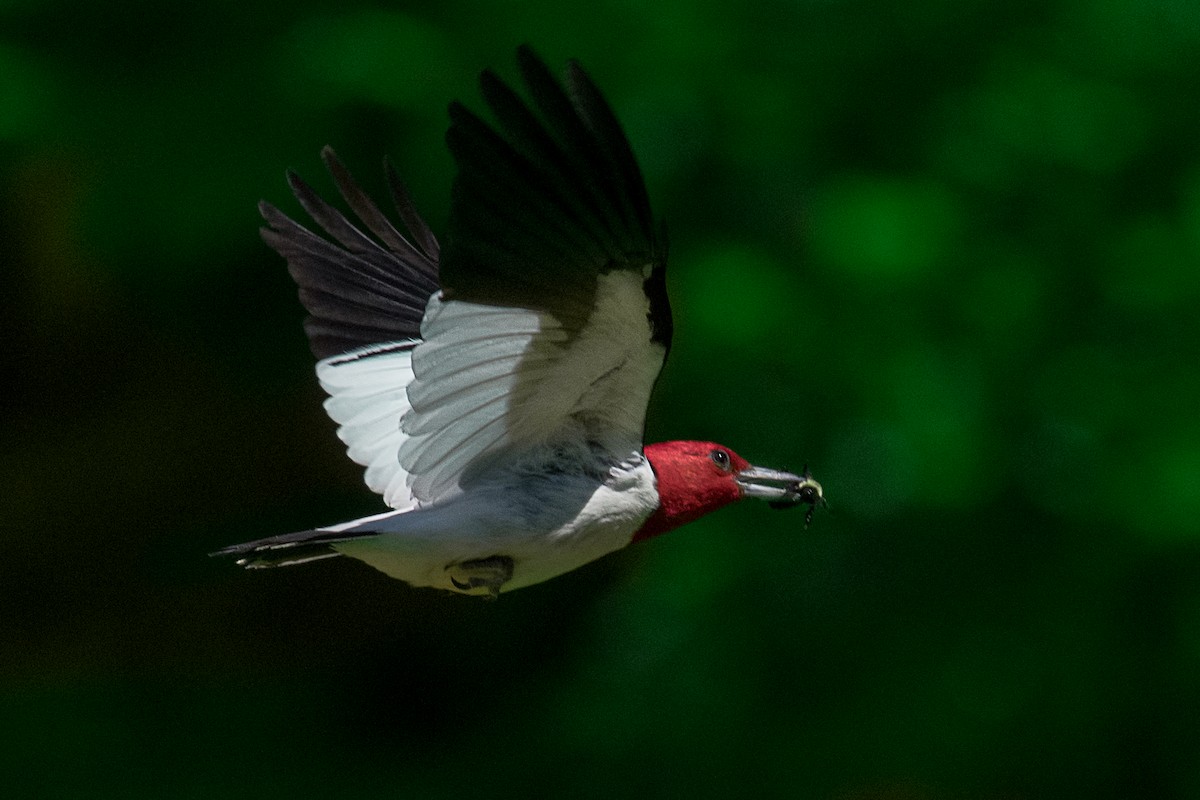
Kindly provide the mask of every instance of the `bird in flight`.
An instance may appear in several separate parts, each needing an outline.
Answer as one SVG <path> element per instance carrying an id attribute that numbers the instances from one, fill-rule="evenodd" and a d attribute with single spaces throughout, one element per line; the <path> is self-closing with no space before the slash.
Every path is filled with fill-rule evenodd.
<path id="1" fill-rule="evenodd" d="M 652 215 L 640 168 L 613 112 L 588 75 L 572 61 L 561 84 L 528 46 L 516 54 L 529 103 L 489 70 L 481 73 L 481 91 L 497 122 L 494 127 L 455 101 L 446 142 L 456 164 L 447 236 L 441 245 L 416 211 L 405 186 L 387 161 L 384 165 L 401 230 L 361 190 L 329 147 L 321 154 L 356 222 L 326 202 L 292 172 L 287 181 L 302 207 L 334 241 L 315 234 L 263 201 L 264 240 L 285 258 L 308 316 L 305 326 L 330 414 L 351 459 L 366 468 L 365 481 L 392 510 L 353 521 L 239 544 L 217 551 L 249 569 L 293 565 L 338 556 L 352 556 L 408 584 L 488 597 L 550 579 L 640 540 L 659 535 L 742 498 L 763 498 L 776 508 L 807 505 L 806 523 L 825 497 L 812 476 L 753 466 L 726 446 L 697 440 L 643 444 L 646 406 L 671 344 L 673 327 L 665 280 L 667 237 Z"/>

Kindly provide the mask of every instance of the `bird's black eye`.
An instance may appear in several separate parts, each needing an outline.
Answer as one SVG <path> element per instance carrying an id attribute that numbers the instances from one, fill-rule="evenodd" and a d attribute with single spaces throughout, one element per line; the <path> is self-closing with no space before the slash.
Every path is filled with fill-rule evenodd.
<path id="1" fill-rule="evenodd" d="M 710 453 L 710 458 L 718 467 L 727 472 L 731 470 L 731 463 L 729 455 L 726 451 L 719 449 L 713 449 Z"/>

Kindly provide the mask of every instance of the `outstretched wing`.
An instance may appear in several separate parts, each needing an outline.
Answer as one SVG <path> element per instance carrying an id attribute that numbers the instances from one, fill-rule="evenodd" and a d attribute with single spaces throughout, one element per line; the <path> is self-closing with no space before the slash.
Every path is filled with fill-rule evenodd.
<path id="1" fill-rule="evenodd" d="M 341 246 L 313 235 L 265 203 L 266 241 L 287 258 L 310 316 L 307 327 L 322 384 L 332 395 L 326 404 L 353 459 L 367 466 L 367 482 L 395 508 L 441 501 L 459 492 L 497 459 L 518 457 L 540 447 L 559 448 L 570 442 L 622 459 L 641 446 L 646 404 L 669 347 L 672 326 L 665 286 L 666 237 L 655 227 L 639 167 L 612 111 L 587 75 L 572 62 L 561 85 L 529 48 L 522 47 L 517 59 L 532 102 L 528 104 L 489 71 L 481 76 L 483 94 L 496 119 L 496 129 L 455 102 L 446 141 L 457 164 L 447 241 L 440 253 L 440 293 L 434 279 L 440 249 L 392 172 L 388 174 L 407 237 L 398 232 L 363 194 L 328 150 L 323 154 L 346 201 L 379 242 L 368 237 L 292 175 L 288 178 L 303 207 Z"/>
<path id="2" fill-rule="evenodd" d="M 401 423 L 408 438 L 401 447 L 400 459 L 418 499 L 434 501 L 452 496 L 497 459 L 511 459 L 532 448 L 582 441 L 620 459 L 641 448 L 646 405 L 670 343 L 671 320 L 664 279 L 666 245 L 654 223 L 641 174 L 625 136 L 601 94 L 577 63 L 569 64 L 564 88 L 528 47 L 520 48 L 517 60 L 531 100 L 528 105 L 490 70 L 481 74 L 482 93 L 497 122 L 495 129 L 460 104 L 451 104 L 447 143 L 457 164 L 448 233 L 439 270 L 443 292 L 430 303 L 412 359 L 415 378 L 407 391 L 412 407 Z"/>
<path id="3" fill-rule="evenodd" d="M 289 271 L 298 284 L 300 300 L 310 315 L 304 324 L 317 364 L 318 379 L 330 396 L 324 407 L 339 426 L 338 433 L 353 460 L 366 467 L 365 483 L 395 509 L 411 507 L 415 501 L 397 456 L 403 436 L 398 422 L 409 407 L 406 389 L 412 379 L 411 352 L 420 337 L 420 326 L 429 297 L 438 290 L 437 276 L 438 242 L 416 211 L 405 187 L 389 165 L 385 165 L 392 197 L 408 235 L 401 234 L 357 185 L 329 147 L 321 153 L 344 198 L 374 240 L 326 202 L 292 172 L 287 177 L 295 195 L 309 215 L 336 240 L 336 244 L 305 229 L 268 203 L 260 203 L 260 212 L 271 227 L 262 229 L 263 239 L 287 260 Z"/>

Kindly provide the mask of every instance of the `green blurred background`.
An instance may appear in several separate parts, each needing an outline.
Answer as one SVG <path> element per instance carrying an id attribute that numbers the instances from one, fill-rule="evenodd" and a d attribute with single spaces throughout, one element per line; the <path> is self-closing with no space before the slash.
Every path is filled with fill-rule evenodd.
<path id="1" fill-rule="evenodd" d="M 343 3 L 79 3 L 6 0 L 0 4 L 0 365 L 4 375 L 0 513 L 0 783 L 4 797 L 598 797 L 652 795 L 881 798 L 1200 797 L 1200 6 L 1190 0 L 839 2 Z M 486 65 L 513 79 L 513 48 L 526 40 L 556 67 L 577 56 L 609 95 L 640 157 L 657 211 L 671 222 L 676 343 L 650 411 L 650 438 L 713 438 L 768 466 L 813 468 L 833 506 L 804 532 L 801 517 L 747 504 L 493 604 L 410 589 L 352 561 L 252 574 L 204 555 L 221 545 L 381 511 L 324 418 L 291 279 L 256 234 L 260 197 L 297 212 L 282 177 L 289 166 L 332 195 L 317 152 L 330 143 L 374 194 L 382 197 L 381 155 L 391 153 L 435 229 L 444 229 L 452 165 L 441 140 L 451 97 L 480 108 L 475 78 Z"/>

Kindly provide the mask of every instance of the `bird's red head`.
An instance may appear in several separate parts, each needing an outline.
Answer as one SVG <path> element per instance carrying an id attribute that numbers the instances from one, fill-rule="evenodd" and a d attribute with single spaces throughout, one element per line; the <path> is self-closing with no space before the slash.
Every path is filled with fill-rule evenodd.
<path id="1" fill-rule="evenodd" d="M 646 445 L 644 451 L 656 476 L 659 499 L 659 507 L 635 534 L 634 541 L 655 536 L 692 521 L 742 498 L 743 494 L 737 480 L 738 473 L 750 467 L 749 463 L 728 448 L 711 442 L 691 441 L 673 441 Z"/>
<path id="2" fill-rule="evenodd" d="M 646 445 L 644 452 L 656 476 L 659 506 L 634 535 L 634 542 L 664 533 L 745 497 L 757 497 L 768 500 L 774 508 L 785 508 L 807 503 L 810 517 L 814 505 L 824 502 L 820 485 L 810 477 L 806 469 L 803 475 L 753 466 L 727 447 L 712 442 L 690 441 L 673 441 Z"/>

